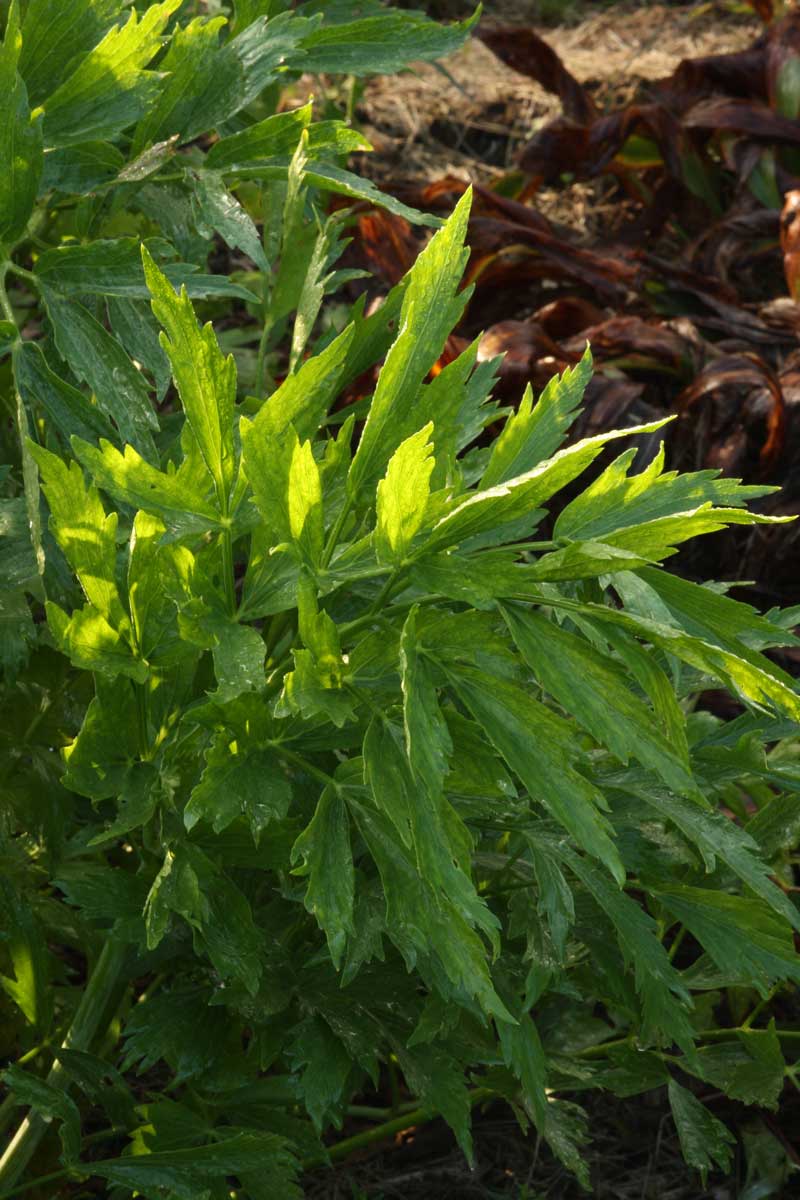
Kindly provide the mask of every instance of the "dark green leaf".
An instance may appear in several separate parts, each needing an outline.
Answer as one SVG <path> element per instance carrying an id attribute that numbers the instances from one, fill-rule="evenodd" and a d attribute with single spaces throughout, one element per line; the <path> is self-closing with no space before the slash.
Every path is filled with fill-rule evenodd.
<path id="1" fill-rule="evenodd" d="M 347 807 L 340 794 L 329 787 L 323 791 L 311 822 L 296 841 L 291 854 L 292 862 L 303 861 L 292 873 L 309 877 L 305 897 L 305 906 L 315 917 L 326 936 L 332 960 L 337 969 L 341 963 L 347 936 L 354 932 L 353 921 L 354 878 Z"/>
<path id="2" fill-rule="evenodd" d="M 158 421 L 151 405 L 146 381 L 116 341 L 83 305 L 74 300 L 65 301 L 45 288 L 44 297 L 59 351 L 75 373 L 91 387 L 101 411 L 114 422 L 123 441 L 130 443 L 150 460 L 154 459 L 153 431 L 158 429 Z"/>
<path id="3" fill-rule="evenodd" d="M 543 804 L 572 835 L 583 849 L 603 863 L 619 883 L 625 879 L 625 871 L 611 836 L 611 826 L 602 813 L 605 803 L 603 796 L 577 768 L 575 739 L 570 725 L 547 708 L 521 687 L 506 680 L 487 677 L 485 673 L 465 667 L 460 667 L 450 675 L 455 692 L 483 728 L 488 738 L 523 782 L 533 800 Z"/>
<path id="4" fill-rule="evenodd" d="M 688 1164 L 699 1171 L 705 1187 L 708 1171 L 715 1165 L 721 1170 L 727 1172 L 731 1161 L 731 1149 L 734 1139 L 729 1130 L 716 1118 L 705 1107 L 692 1093 L 671 1079 L 668 1086 L 670 1104 L 680 1141 L 682 1153 Z"/>
<path id="5" fill-rule="evenodd" d="M 17 0 L 13 0 L 7 18 L 4 41 L 0 50 L 0 243 L 14 243 L 24 231 L 35 201 L 43 165 L 43 150 L 41 116 L 32 117 L 25 84 L 18 71 L 22 41 L 19 24 L 19 9 Z"/>
<path id="6" fill-rule="evenodd" d="M 201 819 L 210 822 L 216 834 L 243 814 L 249 822 L 255 845 L 270 824 L 286 816 L 291 796 L 291 787 L 274 753 L 266 750 L 231 750 L 228 736 L 217 736 L 206 756 L 206 765 L 200 783 L 195 787 L 184 811 L 184 822 L 189 830 Z"/>
<path id="7" fill-rule="evenodd" d="M 80 1113 L 66 1092 L 13 1065 L 2 1073 L 3 1082 L 10 1090 L 12 1101 L 15 1105 L 28 1105 L 37 1113 L 49 1120 L 58 1120 L 61 1124 L 59 1130 L 63 1151 L 63 1161 L 68 1164 L 76 1161 L 80 1151 Z"/>

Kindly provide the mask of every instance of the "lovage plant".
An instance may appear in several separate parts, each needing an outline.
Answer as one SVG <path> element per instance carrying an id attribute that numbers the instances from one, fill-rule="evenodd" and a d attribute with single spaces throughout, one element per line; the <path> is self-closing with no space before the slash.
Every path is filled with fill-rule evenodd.
<path id="1" fill-rule="evenodd" d="M 471 1105 L 504 1098 L 586 1182 L 583 1115 L 572 1094 L 598 1086 L 626 1096 L 666 1084 L 687 1158 L 702 1170 L 728 1162 L 730 1134 L 694 1095 L 688 1079 L 707 1080 L 736 1098 L 774 1105 L 786 1075 L 781 1030 L 747 1019 L 726 1024 L 725 987 L 758 997 L 800 974 L 791 936 L 800 916 L 775 879 L 798 774 L 763 748 L 794 728 L 800 704 L 793 682 L 762 651 L 793 641 L 779 612 L 762 617 L 717 586 L 685 582 L 660 565 L 684 539 L 764 519 L 744 506 L 764 491 L 710 473 L 666 473 L 660 453 L 636 474 L 630 447 L 581 487 L 580 479 L 610 443 L 658 428 L 654 424 L 565 444 L 591 370 L 590 356 L 497 426 L 491 364 L 477 364 L 475 345 L 431 379 L 430 372 L 461 310 L 467 195 L 384 307 L 368 318 L 358 309 L 341 333 L 294 367 L 263 403 L 238 398 L 235 365 L 144 248 L 144 274 L 183 414 L 157 458 L 90 433 L 95 407 L 81 397 L 85 432 L 61 447 L 27 441 L 48 505 L 47 630 L 24 690 L 5 694 L 13 741 L 3 839 L 6 979 L 21 1062 L 7 1070 L 6 1122 L 16 1105 L 30 1106 L 1 1160 L 0 1185 L 8 1193 L 31 1165 L 54 1179 L 101 1176 L 118 1196 L 227 1196 L 300 1196 L 299 1169 L 347 1154 L 351 1141 L 320 1140 L 390 1060 L 413 1098 L 400 1123 L 443 1114 L 469 1157 Z M 336 402 L 356 373 L 383 362 L 363 423 Z M 725 687 L 747 707 L 724 724 L 690 703 L 707 686 Z M 32 577 L 37 567 L 20 534 L 10 543 Z M 53 746 L 64 741 L 64 776 L 57 782 Z M 59 1148 L 40 1139 L 55 1121 L 62 1141 Z M 717 811 L 723 799 L 748 827 Z"/>
<path id="2" fill-rule="evenodd" d="M 493 367 L 470 350 L 432 374 L 461 311 L 468 196 L 377 310 L 357 304 L 336 323 L 326 311 L 346 218 L 321 213 L 320 189 L 375 199 L 374 189 L 342 166 L 360 138 L 341 122 L 312 122 L 310 107 L 277 113 L 277 88 L 303 71 L 364 73 L 443 53 L 466 34 L 371 2 L 300 5 L 238 0 L 231 33 L 220 16 L 189 19 L 174 0 L 122 10 L 116 0 L 10 4 L 0 65 L 0 173 L 4 387 L 14 398 L 0 502 L 0 689 L 3 789 L 0 805 L 0 1037 L 5 1058 L 0 1197 L 98 1179 L 116 1197 L 300 1197 L 302 1168 L 342 1158 L 362 1142 L 441 1113 L 470 1157 L 470 1108 L 506 1101 L 586 1183 L 580 1091 L 601 1087 L 620 1097 L 666 1086 L 687 1159 L 703 1172 L 729 1161 L 730 1132 L 696 1097 L 692 1080 L 763 1107 L 775 1106 L 786 1078 L 795 1078 L 791 1032 L 764 1021 L 763 999 L 800 976 L 792 935 L 800 921 L 785 886 L 800 783 L 788 746 L 800 708 L 795 684 L 763 651 L 792 643 L 793 612 L 759 615 L 717 585 L 684 582 L 661 566 L 685 539 L 765 519 L 745 506 L 765 491 L 705 472 L 675 476 L 657 455 L 636 469 L 636 438 L 659 423 L 567 444 L 591 369 L 589 357 L 511 414 L 492 401 Z M 366 1113 L 356 1101 L 391 1072 L 397 1111 L 353 1138 L 335 1131 Z M 728 689 L 744 710 L 726 723 L 696 705 L 708 687 Z M 234 276 L 208 267 L 211 231 Z M 595 462 L 617 438 L 626 448 L 603 468 Z M 373 396 L 353 385 L 377 371 Z M 199 326 L 193 300 L 218 322 Z"/>

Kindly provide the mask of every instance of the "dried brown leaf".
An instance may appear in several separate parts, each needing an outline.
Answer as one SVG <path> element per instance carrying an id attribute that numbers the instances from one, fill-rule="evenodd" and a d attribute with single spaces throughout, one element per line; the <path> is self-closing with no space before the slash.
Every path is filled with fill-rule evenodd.
<path id="1" fill-rule="evenodd" d="M 548 92 L 558 95 L 562 102 L 566 114 L 577 122 L 590 123 L 598 113 L 589 94 L 568 70 L 552 47 L 530 28 L 511 27 L 498 29 L 479 28 L 477 35 L 492 52 L 513 70 L 533 78 Z"/>

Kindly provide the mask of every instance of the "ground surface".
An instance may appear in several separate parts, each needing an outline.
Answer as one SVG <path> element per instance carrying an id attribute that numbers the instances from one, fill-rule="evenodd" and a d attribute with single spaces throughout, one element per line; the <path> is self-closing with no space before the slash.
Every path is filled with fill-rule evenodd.
<path id="1" fill-rule="evenodd" d="M 396 183 L 400 178 L 434 181 L 450 173 L 471 182 L 492 182 L 513 166 L 516 153 L 538 127 L 561 111 L 560 101 L 532 80 L 506 67 L 481 41 L 474 39 L 446 62 L 446 74 L 435 65 L 423 64 L 403 76 L 379 77 L 367 83 L 358 116 L 376 152 L 365 157 L 361 167 L 378 181 Z M 749 44 L 762 28 L 752 15 L 721 14 L 718 7 L 710 4 L 616 3 L 586 3 L 572 6 L 573 18 L 555 26 L 537 21 L 537 0 L 499 0 L 484 6 L 484 25 L 532 27 L 546 39 L 580 82 L 587 85 L 600 109 L 606 110 L 630 100 L 644 81 L 666 77 L 683 58 L 740 50 Z M 537 198 L 537 205 L 546 215 L 560 217 L 577 230 L 602 226 L 612 210 L 592 188 L 578 184 L 567 192 L 545 189 Z M 449 14 L 464 16 L 469 6 L 450 5 Z"/>

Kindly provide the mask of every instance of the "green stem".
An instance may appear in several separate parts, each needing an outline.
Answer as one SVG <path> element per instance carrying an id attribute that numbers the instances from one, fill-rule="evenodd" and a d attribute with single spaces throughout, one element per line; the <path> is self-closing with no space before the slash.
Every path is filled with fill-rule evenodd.
<path id="1" fill-rule="evenodd" d="M 382 1141 L 391 1136 L 409 1128 L 430 1122 L 441 1115 L 438 1111 L 429 1107 L 419 1107 L 368 1130 L 340 1142 L 329 1148 L 327 1154 L 312 1156 L 303 1163 L 305 1169 L 324 1164 L 329 1159 L 335 1161 L 345 1159 L 355 1151 Z M 478 1088 L 469 1093 L 469 1102 L 471 1106 L 495 1097 L 496 1093 L 491 1088 Z"/>
<path id="2" fill-rule="evenodd" d="M 100 955 L 82 996 L 71 1025 L 62 1044 L 62 1048 L 88 1051 L 119 988 L 123 970 L 128 954 L 128 946 L 116 938 L 112 932 Z M 28 1165 L 50 1124 L 40 1115 L 31 1111 L 22 1121 L 0 1160 L 0 1196 L 6 1197 Z M 48 1084 L 57 1088 L 66 1086 L 66 1071 L 57 1059 L 47 1077 Z"/>
<path id="3" fill-rule="evenodd" d="M 668 958 L 671 963 L 673 961 L 687 933 L 687 930 L 685 926 L 681 926 L 674 938 L 668 952 Z"/>
<path id="4" fill-rule="evenodd" d="M 1 1200 L 10 1200 L 42 1185 L 68 1178 L 73 1174 L 74 1168 L 68 1167 L 47 1175 L 38 1177 L 11 1190 L 0 1193 Z"/>
<path id="5" fill-rule="evenodd" d="M 401 573 L 401 567 L 396 567 L 386 580 L 381 590 L 368 611 L 367 616 L 372 616 L 379 612 L 387 603 L 390 598 L 392 592 L 396 586 Z"/>
<path id="6" fill-rule="evenodd" d="M 575 1051 L 576 1056 L 582 1058 L 598 1058 L 615 1048 L 626 1045 L 634 1045 L 635 1039 L 630 1036 L 614 1039 Z M 695 1036 L 698 1041 L 716 1041 L 732 1037 L 741 1032 L 753 1034 L 767 1033 L 767 1030 L 751 1030 L 746 1024 L 738 1027 L 702 1030 L 697 1032 Z M 778 1037 L 785 1040 L 795 1040 L 800 1039 L 800 1030 L 786 1030 L 776 1029 L 775 1032 Z"/>
<path id="7" fill-rule="evenodd" d="M 320 565 L 323 569 L 328 566 L 352 507 L 352 499 L 347 495 L 332 528 L 327 542 L 324 548 Z"/>
<path id="8" fill-rule="evenodd" d="M 136 694 L 140 749 L 140 756 L 143 761 L 149 760 L 149 736 L 148 701 L 145 684 L 134 684 Z"/>
<path id="9" fill-rule="evenodd" d="M 417 1101 L 398 1104 L 397 1109 L 357 1105 L 348 1106 L 346 1110 L 347 1115 L 354 1118 L 381 1121 L 385 1121 L 398 1115 L 413 1111 L 419 1106 Z"/>
<path id="10" fill-rule="evenodd" d="M 225 595 L 229 613 L 231 617 L 235 617 L 237 609 L 235 587 L 233 558 L 232 535 L 230 528 L 226 528 L 222 531 L 220 543 L 222 558 L 222 567 Z"/>
<path id="11" fill-rule="evenodd" d="M 317 767 L 304 757 L 278 742 L 273 742 L 272 744 L 277 754 L 326 786 L 330 787 L 338 793 L 340 789 L 340 785 L 334 777 Z"/>
<path id="12" fill-rule="evenodd" d="M 9 261 L 6 265 L 7 270 L 18 277 L 23 279 L 33 287 L 38 290 L 39 282 L 36 275 L 30 271 L 17 265 L 16 263 Z"/>
<path id="13" fill-rule="evenodd" d="M 0 311 L 5 319 L 16 326 L 13 310 L 9 301 L 5 286 L 5 270 L 0 273 Z M 5 264 L 5 269 L 9 268 L 10 264 Z"/>
<path id="14" fill-rule="evenodd" d="M 759 1002 L 745 1019 L 741 1027 L 744 1030 L 749 1030 L 757 1017 L 770 1003 L 781 985 L 777 985 L 770 990 L 768 995 Z"/>

